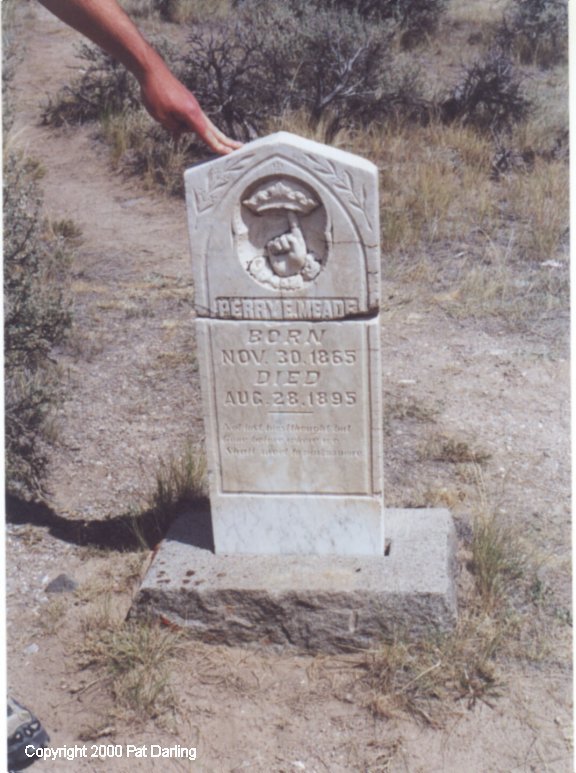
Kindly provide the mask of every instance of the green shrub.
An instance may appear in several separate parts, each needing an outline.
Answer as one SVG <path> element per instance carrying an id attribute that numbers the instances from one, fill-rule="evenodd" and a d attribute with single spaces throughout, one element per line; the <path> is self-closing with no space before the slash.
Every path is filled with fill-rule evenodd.
<path id="1" fill-rule="evenodd" d="M 146 18 L 153 17 L 159 14 L 162 6 L 166 4 L 166 0 L 120 0 L 120 3 L 129 15 L 133 18 Z"/>
<path id="2" fill-rule="evenodd" d="M 45 494 L 44 485 L 52 432 L 51 420 L 53 408 L 60 394 L 60 385 L 57 368 L 51 357 L 53 347 L 63 339 L 70 323 L 70 313 L 64 290 L 69 256 L 64 246 L 66 240 L 47 235 L 41 216 L 41 198 L 33 172 L 33 166 L 14 153 L 8 153 L 4 162 L 3 179 L 4 235 L 4 308 L 6 479 L 9 492 L 18 496 L 40 498 Z"/>
<path id="3" fill-rule="evenodd" d="M 439 110 L 441 118 L 444 123 L 460 122 L 463 126 L 472 126 L 478 129 L 488 131 L 498 131 L 509 128 L 514 124 L 526 118 L 530 106 L 522 91 L 520 80 L 509 59 L 499 51 L 489 53 L 485 59 L 474 63 L 467 68 L 460 83 L 455 86 L 445 98 L 439 100 Z"/>
<path id="4" fill-rule="evenodd" d="M 2 70 L 2 126 L 3 134 L 5 138 L 13 123 L 13 103 L 12 96 L 14 88 L 13 80 L 16 62 L 22 54 L 21 50 L 18 46 L 17 33 L 14 27 L 14 14 L 16 7 L 16 0 L 5 0 L 0 4 L 1 26 Z"/>
<path id="5" fill-rule="evenodd" d="M 293 10 L 298 16 L 305 9 L 314 14 L 325 11 L 343 12 L 347 14 L 354 14 L 367 21 L 373 23 L 392 22 L 403 46 L 410 46 L 420 41 L 429 35 L 434 33 L 447 6 L 447 0 L 307 0 L 288 0 L 284 4 Z M 256 3 L 272 8 L 268 0 L 236 0 L 235 5 L 241 7 Z"/>
<path id="6" fill-rule="evenodd" d="M 360 14 L 332 8 L 323 9 L 300 2 L 268 5 L 259 0 L 243 3 L 236 14 L 191 25 L 186 53 L 178 54 L 164 43 L 159 46 L 173 71 L 197 96 L 203 108 L 219 127 L 231 135 L 246 140 L 265 132 L 272 121 L 291 111 L 307 112 L 313 125 L 323 121 L 326 126 L 326 139 L 330 140 L 339 128 L 361 126 L 400 115 L 419 118 L 424 110 L 415 73 L 397 65 L 391 52 L 392 29 L 389 24 L 365 19 Z M 88 64 L 83 74 L 64 89 L 44 110 L 44 121 L 53 125 L 99 120 L 109 121 L 110 117 L 133 114 L 140 107 L 136 81 L 109 57 L 93 47 L 83 45 L 79 54 Z M 138 146 L 151 145 L 138 131 Z M 151 129 L 145 132 L 155 144 L 158 135 Z M 191 154 L 198 154 L 198 146 L 190 145 Z M 148 166 L 137 159 L 135 166 Z"/>
<path id="7" fill-rule="evenodd" d="M 135 18 L 159 18 L 167 22 L 182 23 L 188 21 L 197 21 L 224 15 L 230 12 L 231 0 L 120 0 L 129 15 Z"/>
<path id="8" fill-rule="evenodd" d="M 416 77 L 396 67 L 390 50 L 392 33 L 389 26 L 363 19 L 359 14 L 331 9 L 319 9 L 312 4 L 295 3 L 267 6 L 259 0 L 243 3 L 237 18 L 209 25 L 195 25 L 190 34 L 188 51 L 179 64 L 181 77 L 216 123 L 231 135 L 249 139 L 261 133 L 271 119 L 295 110 L 306 110 L 313 124 L 326 120 L 328 140 L 342 127 L 364 126 L 403 111 L 411 111 L 419 103 Z"/>
<path id="9" fill-rule="evenodd" d="M 43 123 L 58 126 L 65 124 L 81 124 L 89 121 L 98 120 L 109 114 L 115 114 L 127 109 L 135 109 L 140 103 L 139 89 L 136 79 L 120 64 L 99 48 L 86 44 L 81 44 L 78 56 L 86 63 L 81 76 L 63 88 L 55 98 L 49 100 L 43 111 Z"/>
<path id="10" fill-rule="evenodd" d="M 498 37 L 500 44 L 519 58 L 520 62 L 548 67 L 566 61 L 568 52 L 568 5 L 566 0 L 514 0 L 514 8 L 506 18 L 498 33 Z"/>

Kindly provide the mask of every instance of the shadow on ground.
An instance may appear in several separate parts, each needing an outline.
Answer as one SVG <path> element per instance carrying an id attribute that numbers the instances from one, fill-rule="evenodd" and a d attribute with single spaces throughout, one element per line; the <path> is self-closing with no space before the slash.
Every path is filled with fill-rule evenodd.
<path id="1" fill-rule="evenodd" d="M 63 541 L 77 545 L 121 552 L 155 547 L 163 539 L 174 520 L 180 516 L 188 514 L 190 529 L 186 541 L 203 548 L 213 550 L 213 543 L 210 520 L 209 502 L 205 497 L 183 503 L 169 512 L 160 514 L 154 510 L 138 514 L 127 513 L 101 520 L 71 519 L 60 516 L 46 504 L 27 502 L 10 495 L 6 495 L 6 522 L 15 525 L 30 525 L 47 529 L 52 536 Z"/>

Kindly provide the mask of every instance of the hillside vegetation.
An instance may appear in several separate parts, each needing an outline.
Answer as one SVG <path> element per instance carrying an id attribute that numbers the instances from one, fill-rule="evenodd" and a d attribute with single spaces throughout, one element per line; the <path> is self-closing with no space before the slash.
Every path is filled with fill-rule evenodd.
<path id="1" fill-rule="evenodd" d="M 427 287 L 444 300 L 448 312 L 465 316 L 497 316 L 513 327 L 539 325 L 567 306 L 568 138 L 566 101 L 567 5 L 560 0 L 513 0 L 496 14 L 488 4 L 422 0 L 379 2 L 340 0 L 294 0 L 284 3 L 244 0 L 212 4 L 196 0 L 125 0 L 127 10 L 140 19 L 179 77 L 195 92 L 207 113 L 226 132 L 243 141 L 282 128 L 367 156 L 381 168 L 381 222 L 385 272 L 394 277 L 427 274 Z M 193 137 L 175 141 L 150 121 L 139 103 L 136 82 L 119 66 L 92 46 L 81 46 L 82 73 L 45 106 L 44 120 L 54 125 L 97 122 L 102 136 L 110 145 L 113 164 L 168 192 L 183 195 L 182 169 L 207 154 Z M 173 36 L 159 20 L 175 21 Z"/>

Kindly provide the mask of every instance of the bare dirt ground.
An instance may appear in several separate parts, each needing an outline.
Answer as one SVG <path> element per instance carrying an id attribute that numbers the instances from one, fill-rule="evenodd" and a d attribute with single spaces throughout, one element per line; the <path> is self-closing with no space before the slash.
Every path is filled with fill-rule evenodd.
<path id="1" fill-rule="evenodd" d="M 37 712 L 50 733 L 53 746 L 78 743 L 155 744 L 197 746 L 197 762 L 149 759 L 136 762 L 142 770 L 255 771 L 403 771 L 418 772 L 563 771 L 572 770 L 572 731 L 570 553 L 569 369 L 565 319 L 555 319 L 531 334 L 510 333 L 502 324 L 452 319 L 439 299 L 405 283 L 385 281 L 383 327 L 384 396 L 390 409 L 385 428 L 387 504 L 393 506 L 448 505 L 464 532 L 470 521 L 476 484 L 466 477 L 464 466 L 436 459 L 430 450 L 439 438 L 458 438 L 489 455 L 482 481 L 493 508 L 517 528 L 538 565 L 538 587 L 546 596 L 546 605 L 525 612 L 537 616 L 530 658 L 510 658 L 499 666 L 496 695 L 487 701 L 454 700 L 439 728 L 406 716 L 376 717 L 368 709 L 374 689 L 362 681 L 354 657 L 317 657 L 250 651 L 186 642 L 172 677 L 176 711 L 145 721 L 115 708 L 107 683 L 93 674 L 83 647 L 87 619 L 94 620 L 105 603 L 125 613 L 148 555 L 91 544 L 86 522 L 110 522 L 147 500 L 159 463 L 189 439 L 202 440 L 200 398 L 196 373 L 189 259 L 183 202 L 152 193 L 110 171 L 106 150 L 93 139 L 94 129 L 50 129 L 39 125 L 40 103 L 68 79 L 78 37 L 39 8 L 30 6 L 23 19 L 20 62 L 16 73 L 16 142 L 43 163 L 46 214 L 53 219 L 71 218 L 83 231 L 73 269 L 74 332 L 59 358 L 67 379 L 67 396 L 59 422 L 62 445 L 52 466 L 50 509 L 12 505 L 7 534 L 8 685 L 10 693 Z M 36 764 L 48 771 L 133 770 L 133 760 L 78 760 Z M 44 587 L 63 571 L 79 582 L 76 593 L 48 597 Z"/>

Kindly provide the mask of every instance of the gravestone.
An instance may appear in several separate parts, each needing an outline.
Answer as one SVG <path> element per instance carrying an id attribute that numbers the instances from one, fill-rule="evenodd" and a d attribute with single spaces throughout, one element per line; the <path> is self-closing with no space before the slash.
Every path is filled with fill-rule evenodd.
<path id="1" fill-rule="evenodd" d="M 382 491 L 382 426 L 379 321 L 380 258 L 376 167 L 358 157 L 283 132 L 254 141 L 228 156 L 188 169 L 185 176 L 195 292 L 196 322 L 210 483 L 210 506 L 198 504 L 176 521 L 156 552 L 131 609 L 132 616 L 157 617 L 207 642 L 282 647 L 330 653 L 374 646 L 382 639 L 398 635 L 425 636 L 452 628 L 456 620 L 455 563 L 456 539 L 450 512 L 438 509 L 384 509 Z"/>
<path id="2" fill-rule="evenodd" d="M 256 142 L 220 161 L 189 169 L 185 176 L 194 279 L 199 364 L 202 379 L 214 541 L 217 553 L 383 555 L 382 438 L 379 307 L 380 265 L 376 167 L 365 159 L 282 132 Z"/>

